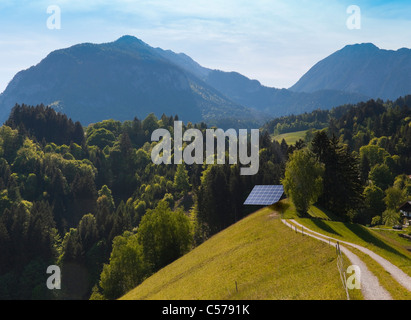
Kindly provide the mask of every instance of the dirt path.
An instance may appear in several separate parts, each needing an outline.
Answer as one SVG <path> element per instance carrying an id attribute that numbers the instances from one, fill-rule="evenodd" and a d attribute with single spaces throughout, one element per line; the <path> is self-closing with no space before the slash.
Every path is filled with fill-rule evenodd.
<path id="1" fill-rule="evenodd" d="M 335 241 L 339 241 L 341 243 L 348 245 L 361 251 L 369 256 L 382 266 L 398 283 L 411 292 L 411 277 L 390 262 L 374 252 L 362 246 L 330 237 L 326 236 L 314 231 L 308 229 L 297 222 L 293 220 L 293 223 L 308 230 L 312 233 Z"/>
<path id="2" fill-rule="evenodd" d="M 350 261 L 352 265 L 356 265 L 360 268 L 361 272 L 361 291 L 365 300 L 392 300 L 392 298 L 388 291 L 385 290 L 380 284 L 377 277 L 369 270 L 364 262 L 360 258 L 345 247 L 340 245 L 340 249 L 347 257 Z M 304 234 L 324 242 L 331 245 L 335 245 L 335 243 L 331 243 L 330 239 L 324 239 L 323 237 L 317 236 L 313 234 L 304 232 Z M 295 227 L 284 219 L 280 219 L 283 223 L 294 230 L 295 230 Z M 297 232 L 303 233 L 301 226 L 307 231 L 310 230 L 293 221 L 301 227 L 296 229 Z M 318 234 L 322 236 L 324 235 Z"/>

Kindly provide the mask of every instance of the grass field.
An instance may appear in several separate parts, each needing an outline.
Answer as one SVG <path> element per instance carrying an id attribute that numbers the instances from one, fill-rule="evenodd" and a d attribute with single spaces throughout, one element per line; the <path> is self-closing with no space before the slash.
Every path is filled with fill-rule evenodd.
<path id="1" fill-rule="evenodd" d="M 357 244 L 365 247 L 380 255 L 401 269 L 406 273 L 411 276 L 411 253 L 399 243 L 391 239 L 384 238 L 372 230 L 358 224 L 329 221 L 325 221 L 318 219 L 295 219 L 299 222 L 314 231 L 339 239 Z"/>
<path id="2" fill-rule="evenodd" d="M 300 131 L 288 133 L 281 134 L 279 135 L 273 136 L 273 139 L 281 143 L 282 139 L 286 139 L 285 140 L 288 145 L 292 145 L 294 144 L 300 139 L 304 140 L 307 130 L 303 130 L 305 131 Z"/>
<path id="3" fill-rule="evenodd" d="M 298 216 L 293 205 L 287 200 L 283 200 L 281 206 L 282 214 L 284 218 L 294 218 L 300 223 L 310 229 L 328 236 L 357 244 L 365 247 L 380 255 L 400 268 L 409 275 L 411 275 L 411 252 L 407 250 L 406 241 L 400 241 L 395 234 L 388 236 L 386 233 L 391 231 L 382 231 L 378 232 L 358 224 L 345 222 L 332 221 L 337 219 L 330 214 L 322 210 L 317 207 L 313 206 L 308 211 L 312 218 L 302 218 Z"/>
<path id="4" fill-rule="evenodd" d="M 335 249 L 322 242 L 315 240 L 294 232 L 282 223 L 278 217 L 273 215 L 272 209 L 264 208 L 252 214 L 214 236 L 187 254 L 148 278 L 140 285 L 125 295 L 122 299 L 214 299 L 218 300 L 226 299 L 346 299 L 337 267 Z M 354 298 L 362 298 L 358 290 Z"/>
<path id="5" fill-rule="evenodd" d="M 328 236 L 357 244 L 367 248 L 373 251 L 388 260 L 409 275 L 411 275 L 411 261 L 410 242 L 400 237 L 394 231 L 382 230 L 373 230 L 358 224 L 344 222 L 332 221 L 329 219 L 333 216 L 314 206 L 310 208 L 309 213 L 313 218 L 299 218 L 294 207 L 286 200 L 281 203 L 280 207 L 283 213 L 282 216 L 286 218 L 293 218 L 303 225 L 312 230 Z M 360 257 L 367 265 L 370 270 L 376 275 L 383 286 L 390 292 L 394 299 L 411 299 L 411 293 L 394 281 L 380 265 L 366 255 L 357 250 L 351 250 Z"/>
<path id="6" fill-rule="evenodd" d="M 399 234 L 404 233 L 409 233 L 411 230 L 410 226 L 402 231 L 395 231 L 391 228 L 381 229 L 374 229 L 373 227 L 372 231 L 378 234 L 384 239 L 389 242 L 392 242 L 400 244 L 402 246 L 407 249 L 411 252 L 411 241 L 399 236 Z"/>

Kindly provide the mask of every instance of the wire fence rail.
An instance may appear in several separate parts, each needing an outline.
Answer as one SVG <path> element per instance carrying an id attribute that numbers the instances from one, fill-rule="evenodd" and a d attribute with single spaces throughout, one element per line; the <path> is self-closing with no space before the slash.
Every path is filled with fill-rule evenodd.
<path id="1" fill-rule="evenodd" d="M 341 282 L 342 280 L 342 285 L 347 297 L 347 300 L 350 300 L 349 289 L 347 285 L 346 269 L 344 266 L 344 261 L 339 242 L 338 241 L 335 243 L 337 258 L 337 266 L 340 276 Z M 303 226 L 302 225 L 300 229 L 295 225 L 283 221 L 285 224 L 289 226 L 292 230 L 294 229 L 296 233 L 301 233 L 304 237 L 304 234 L 309 235 L 309 233 L 307 230 L 305 231 Z M 330 245 L 334 245 L 334 242 L 331 242 L 331 238 L 328 238 L 328 244 Z M 325 238 L 321 241 L 327 242 Z"/>
<path id="2" fill-rule="evenodd" d="M 337 262 L 337 267 L 339 271 L 343 287 L 346 293 L 347 299 L 348 300 L 350 300 L 350 298 L 347 284 L 346 271 L 345 272 L 346 268 L 344 266 L 344 262 L 340 247 L 338 240 L 336 244 Z M 330 243 L 330 238 L 329 241 Z"/>

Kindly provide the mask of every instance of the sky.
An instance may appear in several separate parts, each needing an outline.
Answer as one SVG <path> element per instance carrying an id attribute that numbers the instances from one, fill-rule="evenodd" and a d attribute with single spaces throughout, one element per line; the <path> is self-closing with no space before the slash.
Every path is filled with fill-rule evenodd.
<path id="1" fill-rule="evenodd" d="M 205 67 L 227 71 L 236 71 L 267 86 L 279 88 L 289 88 L 316 63 L 348 44 L 371 42 L 383 49 L 397 50 L 404 47 L 411 48 L 411 0 L 380 0 L 216 0 L 0 0 L 0 93 L 4 90 L 16 73 L 37 64 L 52 51 L 85 42 L 97 43 L 112 42 L 124 35 L 132 35 L 155 47 L 183 52 Z M 353 4 L 358 11 L 346 11 Z M 356 28 L 348 27 L 347 21 L 354 23 Z M 360 15 L 360 20 L 353 18 L 353 14 Z"/>

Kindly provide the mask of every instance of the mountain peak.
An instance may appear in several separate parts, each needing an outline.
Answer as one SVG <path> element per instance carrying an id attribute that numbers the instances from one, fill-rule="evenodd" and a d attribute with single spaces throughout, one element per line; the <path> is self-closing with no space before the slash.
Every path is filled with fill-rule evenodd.
<path id="1" fill-rule="evenodd" d="M 14 77 L 0 98 L 0 121 L 4 121 L 15 104 L 36 105 L 42 103 L 46 105 L 58 105 L 68 117 L 85 125 L 107 119 L 113 119 L 124 121 L 136 117 L 143 118 L 152 113 L 159 117 L 163 114 L 178 114 L 182 120 L 187 122 L 214 121 L 234 117 L 244 120 L 264 118 L 250 109 L 233 102 L 215 89 L 209 86 L 194 74 L 206 74 L 205 70 L 188 56 L 178 55 L 170 51 L 164 54 L 134 36 L 126 35 L 113 42 L 98 44 L 84 43 L 56 51 L 50 54 L 34 67 L 23 71 Z"/>
<path id="2" fill-rule="evenodd" d="M 299 92 L 307 92 L 311 93 L 321 90 L 336 90 L 361 94 L 375 99 L 379 98 L 384 99 L 394 99 L 411 93 L 411 88 L 410 84 L 411 78 L 410 72 L 411 64 L 411 50 L 404 49 L 396 50 L 391 50 L 381 49 L 371 43 L 356 44 L 348 45 L 333 54 L 322 60 L 314 66 L 293 86 L 289 89 Z"/>
<path id="3" fill-rule="evenodd" d="M 147 44 L 143 41 L 134 36 L 130 35 L 125 35 L 123 36 L 122 36 L 114 42 L 120 44 L 136 44 L 148 46 L 148 44 Z"/>
<path id="4" fill-rule="evenodd" d="M 375 51 L 380 50 L 377 46 L 372 43 L 356 43 L 358 44 L 347 45 L 342 49 L 339 51 L 344 51 L 348 50 L 353 51 L 359 51 L 363 52 L 370 51 Z"/>

